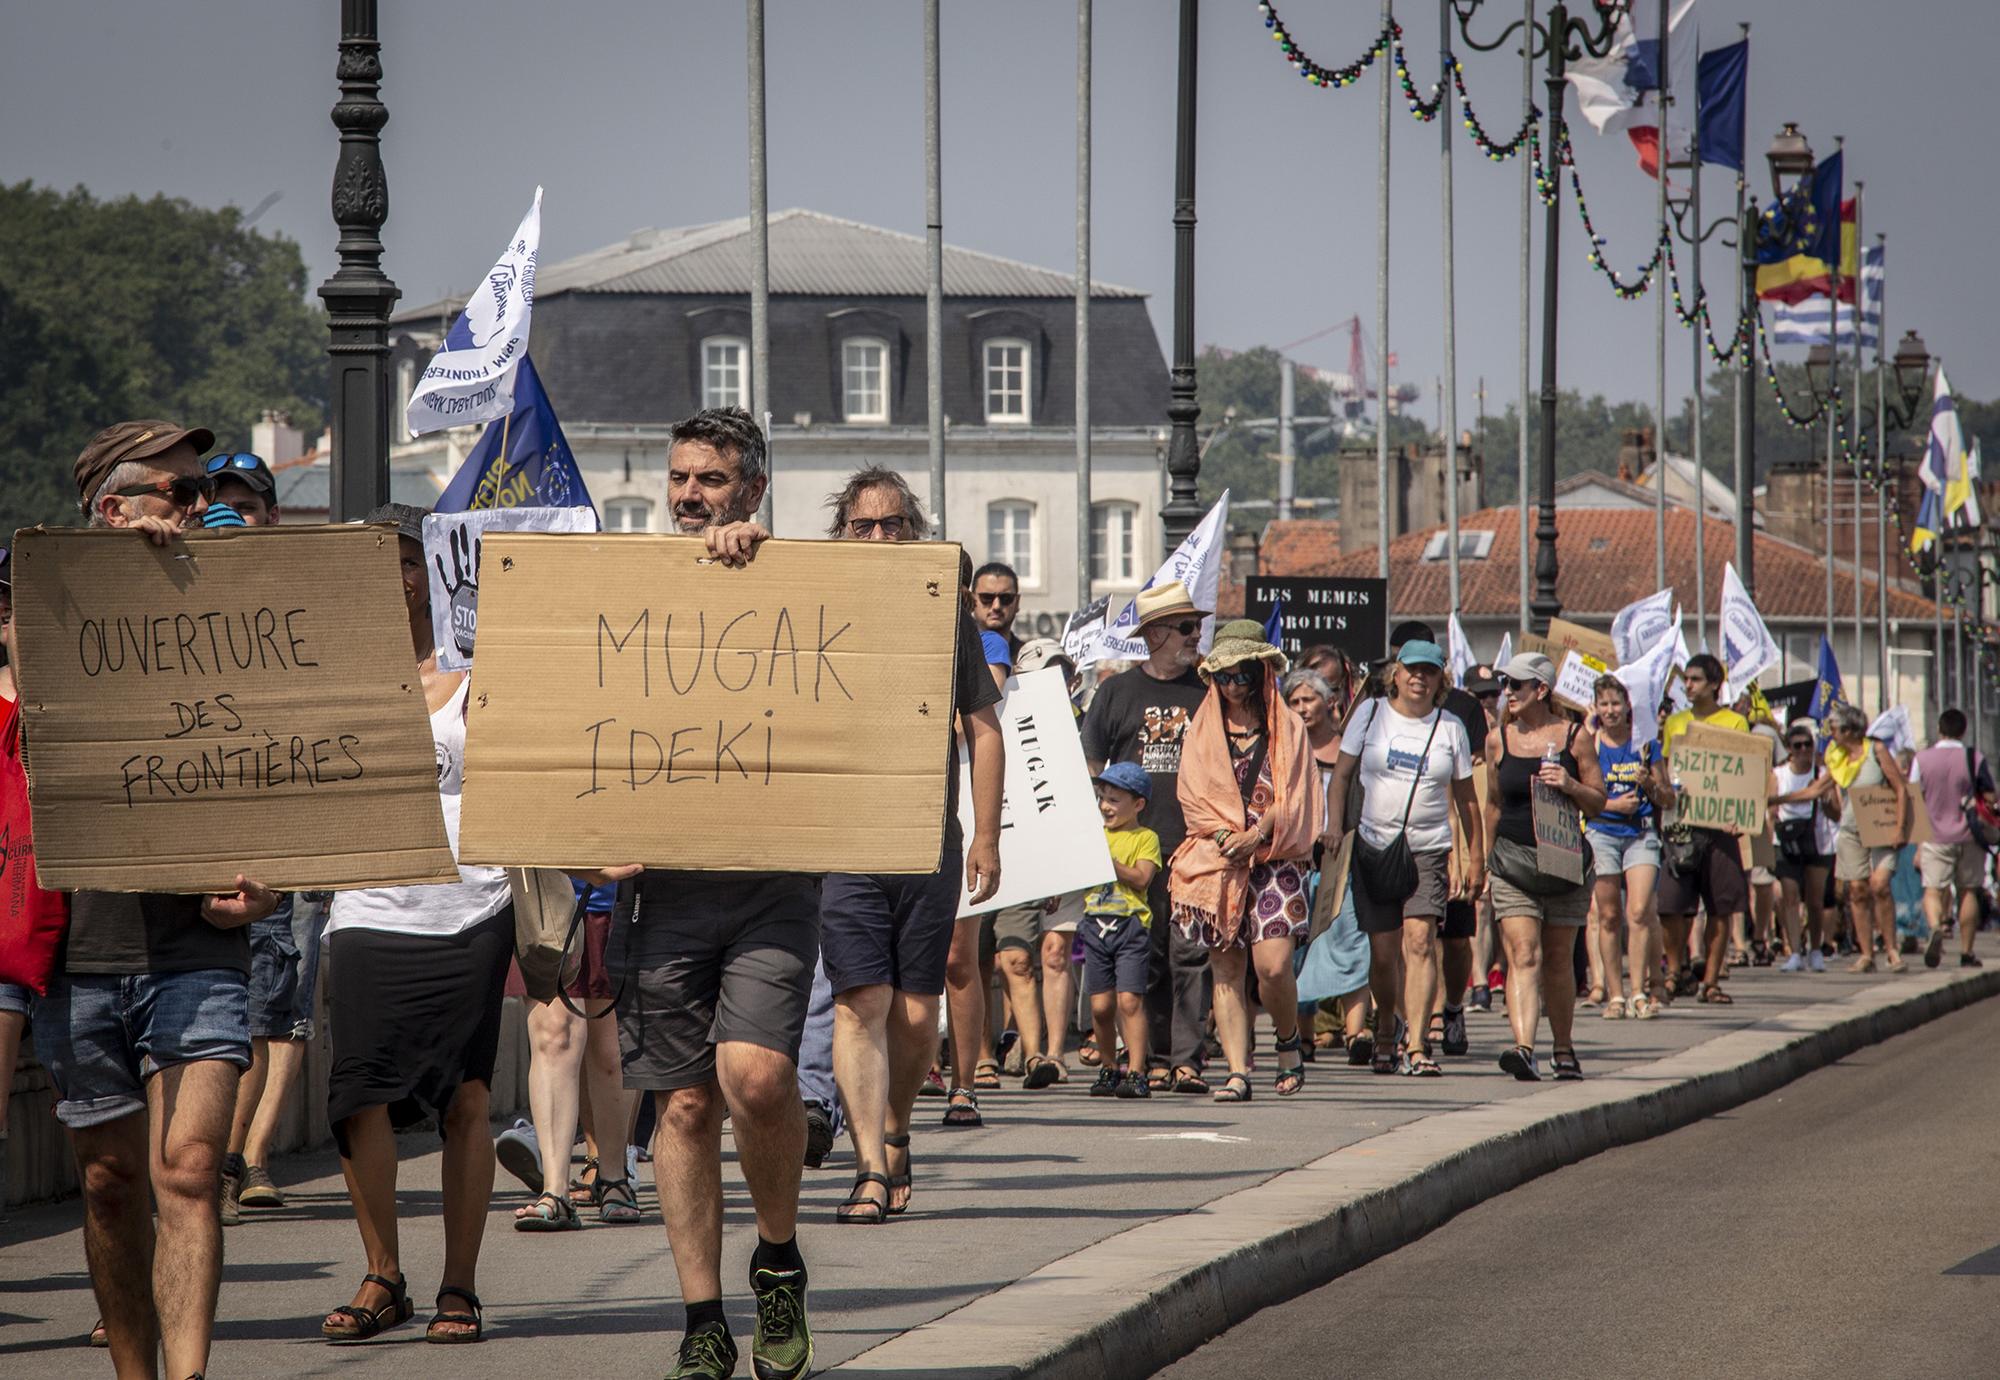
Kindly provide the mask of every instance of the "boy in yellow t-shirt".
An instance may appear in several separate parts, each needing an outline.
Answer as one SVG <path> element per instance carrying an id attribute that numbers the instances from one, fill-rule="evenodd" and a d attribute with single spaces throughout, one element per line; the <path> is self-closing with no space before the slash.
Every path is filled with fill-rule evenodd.
<path id="1" fill-rule="evenodd" d="M 1089 1095 L 1134 1099 L 1150 1097 L 1146 1076 L 1147 1022 L 1143 1003 L 1151 957 L 1147 890 L 1164 863 L 1157 833 L 1137 823 L 1151 796 L 1149 775 L 1136 763 L 1115 763 L 1094 779 L 1116 878 L 1090 890 L 1085 897 L 1085 917 L 1079 931 L 1083 942 L 1085 983 L 1090 997 L 1095 1039 L 1103 1057 L 1100 1074 Z M 1115 1055 L 1118 1029 L 1124 1034 L 1127 1069 L 1121 1075 Z"/>

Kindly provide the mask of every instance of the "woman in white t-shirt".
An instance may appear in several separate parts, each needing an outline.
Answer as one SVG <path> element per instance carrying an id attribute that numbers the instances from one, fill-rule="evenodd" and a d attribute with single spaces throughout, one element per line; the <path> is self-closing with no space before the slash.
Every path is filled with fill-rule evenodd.
<path id="1" fill-rule="evenodd" d="M 1805 719 L 1791 724 L 1785 739 L 1787 755 L 1773 770 L 1769 802 L 1774 809 L 1777 856 L 1773 870 L 1782 889 L 1777 913 L 1789 953 L 1780 971 L 1825 971 L 1821 944 L 1828 938 L 1824 907 L 1827 880 L 1835 852 L 1841 803 L 1837 782 L 1820 762 L 1814 726 Z M 1807 923 L 1801 925 L 1801 902 Z"/>
<path id="2" fill-rule="evenodd" d="M 1349 783 L 1359 770 L 1363 799 L 1349 878 L 1358 922 L 1372 949 L 1370 980 L 1377 1020 L 1374 1071 L 1436 1077 L 1441 1073 L 1423 1035 L 1440 979 L 1437 934 L 1448 898 L 1475 899 L 1484 888 L 1484 846 L 1473 781 L 1474 762 L 1463 724 L 1440 707 L 1447 684 L 1443 653 L 1433 641 L 1405 642 L 1390 672 L 1390 695 L 1359 705 L 1349 718 L 1329 795 L 1328 851 L 1342 835 Z M 1382 850 L 1393 850 L 1401 838 L 1415 860 L 1415 891 L 1399 896 L 1383 882 Z M 1454 809 L 1467 843 L 1467 865 L 1455 880 L 1450 865 Z M 1398 1056 L 1391 1020 L 1399 1006 L 1405 1017 L 1405 1047 Z"/>
<path id="3" fill-rule="evenodd" d="M 458 882 L 336 892 L 326 932 L 329 944 L 327 995 L 332 1048 L 327 1108 L 367 1257 L 367 1274 L 351 1302 L 327 1314 L 320 1330 L 332 1342 L 364 1339 L 415 1316 L 400 1267 L 395 1127 L 434 1115 L 443 1139 L 442 1198 L 445 1246 L 441 1285 L 425 1340 L 443 1343 L 478 1342 L 483 1328 L 474 1277 L 492 1190 L 494 1158 L 488 1096 L 498 1045 L 503 989 L 514 940 L 510 887 L 503 869 L 460 866 Z M 391 503 L 370 513 L 369 522 L 394 522 L 398 529 L 402 577 L 418 671 L 430 717 L 446 833 L 456 855 L 464 758 L 467 676 L 438 670 L 421 536 L 422 509 Z"/>

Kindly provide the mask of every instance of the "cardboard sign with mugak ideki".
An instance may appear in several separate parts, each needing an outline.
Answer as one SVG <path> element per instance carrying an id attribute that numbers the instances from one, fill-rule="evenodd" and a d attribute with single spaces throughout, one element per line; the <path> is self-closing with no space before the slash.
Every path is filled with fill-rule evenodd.
<path id="1" fill-rule="evenodd" d="M 282 891 L 457 880 L 440 804 L 436 761 L 391 526 L 242 527 L 193 533 L 158 548 L 137 532 L 105 529 L 20 532 L 11 556 L 23 733 L 27 747 L 38 877 L 51 890 L 231 892 L 239 872 Z"/>
<path id="2" fill-rule="evenodd" d="M 1769 740 L 1759 735 L 1695 722 L 1674 738 L 1669 763 L 1681 786 L 1680 819 L 1696 827 L 1756 834 L 1765 830 L 1771 767 Z"/>
<path id="3" fill-rule="evenodd" d="M 994 896 L 975 907 L 961 887 L 959 918 L 1098 886 L 1115 875 L 1062 668 L 1047 667 L 1009 681 L 997 712 L 1002 728 L 1005 767 L 1000 839 L 1001 883 Z M 969 764 L 960 752 L 957 811 L 963 837 L 969 845 L 974 833 L 974 810 Z"/>
<path id="4" fill-rule="evenodd" d="M 1849 804 L 1856 812 L 1856 821 L 1862 843 L 1868 848 L 1889 847 L 1931 841 L 1934 836 L 1929 816 L 1919 791 L 1911 789 L 1906 792 L 1904 813 L 1899 820 L 1894 787 L 1885 784 L 1854 788 L 1849 795 Z M 1903 821 L 1909 822 L 1907 831 L 1902 827 Z"/>
<path id="5" fill-rule="evenodd" d="M 939 867 L 952 748 L 954 650 L 961 614 L 956 544 L 767 540 L 741 569 L 710 559 L 701 540 L 673 535 L 489 533 L 482 552 L 477 665 L 472 687 L 459 855 L 469 864 L 579 868 L 626 864 L 689 870 L 926 873 Z"/>

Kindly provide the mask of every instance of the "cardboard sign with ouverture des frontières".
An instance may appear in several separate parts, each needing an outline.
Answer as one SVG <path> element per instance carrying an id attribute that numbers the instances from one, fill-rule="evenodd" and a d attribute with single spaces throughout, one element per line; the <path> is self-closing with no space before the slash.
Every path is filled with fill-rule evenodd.
<path id="1" fill-rule="evenodd" d="M 625 864 L 697 870 L 931 872 L 941 860 L 953 716 L 953 659 L 961 611 L 956 544 L 766 540 L 742 569 L 714 562 L 698 538 L 653 535 L 500 533 L 487 537 L 482 555 L 478 654 L 469 719 L 461 856 L 467 863 L 579 869 Z"/>
<path id="2" fill-rule="evenodd" d="M 279 526 L 193 532 L 159 548 L 138 533 L 107 528 L 18 532 L 12 558 L 21 714 L 40 882 L 51 890 L 230 892 L 239 872 L 277 889 L 330 889 L 457 880 L 437 791 L 437 765 L 400 576 L 396 532 L 388 526 Z"/>

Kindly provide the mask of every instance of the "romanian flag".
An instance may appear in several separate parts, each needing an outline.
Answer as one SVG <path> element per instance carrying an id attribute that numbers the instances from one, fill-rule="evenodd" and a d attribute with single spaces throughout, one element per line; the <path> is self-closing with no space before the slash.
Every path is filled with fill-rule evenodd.
<path id="1" fill-rule="evenodd" d="M 1796 304 L 1814 296 L 1827 297 L 1831 286 L 1831 267 L 1823 260 L 1808 254 L 1798 254 L 1773 264 L 1759 265 L 1756 284 L 1758 299 Z M 1860 271 L 1857 236 L 1857 200 L 1849 199 L 1841 203 L 1839 240 L 1840 266 L 1839 302 L 1852 304 Z"/>

